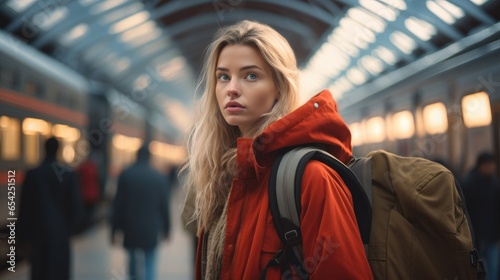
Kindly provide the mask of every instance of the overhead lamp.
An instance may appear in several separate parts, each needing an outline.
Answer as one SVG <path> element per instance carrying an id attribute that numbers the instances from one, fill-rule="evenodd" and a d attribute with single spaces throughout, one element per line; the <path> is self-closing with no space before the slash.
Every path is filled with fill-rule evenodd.
<path id="1" fill-rule="evenodd" d="M 406 28 L 422 40 L 426 41 L 430 39 L 437 32 L 435 27 L 426 21 L 412 16 L 405 20 L 405 24 Z"/>
<path id="2" fill-rule="evenodd" d="M 176 78 L 182 71 L 185 68 L 186 62 L 184 58 L 180 56 L 178 56 L 173 59 L 165 63 L 158 67 L 158 72 L 160 76 L 166 80 L 172 80 Z"/>
<path id="3" fill-rule="evenodd" d="M 378 46 L 373 52 L 373 54 L 377 56 L 383 60 L 389 65 L 393 65 L 397 62 L 397 58 L 395 54 L 390 50 L 385 47 L 381 46 Z"/>
<path id="4" fill-rule="evenodd" d="M 376 1 L 370 0 L 359 0 L 359 4 L 363 7 L 377 15 L 389 21 L 394 21 L 397 17 L 398 13 L 391 7 L 386 6 L 386 5 Z"/>
<path id="5" fill-rule="evenodd" d="M 377 17 L 363 9 L 356 7 L 357 8 L 352 8 L 348 10 L 347 15 L 358 22 L 359 23 L 372 30 L 375 32 L 380 33 L 384 31 L 386 27 L 386 21 L 383 20 Z"/>
<path id="6" fill-rule="evenodd" d="M 460 8 L 449 2 L 445 0 L 427 0 L 426 5 L 429 10 L 442 20 L 448 24 L 453 24 L 458 19 L 464 16 L 464 11 Z"/>
<path id="7" fill-rule="evenodd" d="M 366 48 L 367 43 L 371 43 L 375 41 L 375 35 L 372 30 L 356 21 L 350 17 L 345 17 L 339 22 L 340 30 L 346 31 L 350 36 L 350 40 L 355 42 L 361 41 L 363 46 L 357 45 L 361 48 Z"/>
<path id="8" fill-rule="evenodd" d="M 356 85 L 360 85 L 367 81 L 367 76 L 365 72 L 358 67 L 355 67 L 348 70 L 346 76 L 352 83 Z"/>
<path id="9" fill-rule="evenodd" d="M 71 44 L 88 33 L 88 26 L 86 23 L 82 23 L 74 27 L 68 32 L 62 36 L 59 40 L 60 43 L 66 46 L 70 45 Z"/>
<path id="10" fill-rule="evenodd" d="M 141 11 L 122 20 L 114 24 L 110 27 L 110 33 L 114 34 L 116 33 L 120 33 L 135 26 L 143 23 L 147 21 L 150 17 L 150 13 L 146 11 Z"/>
<path id="11" fill-rule="evenodd" d="M 69 12 L 69 9 L 65 6 L 60 6 L 58 7 L 52 11 L 46 11 L 44 10 L 33 16 L 32 23 L 39 27 L 43 30 L 47 30 L 51 28 L 57 23 L 59 22 L 67 16 Z"/>
<path id="12" fill-rule="evenodd" d="M 402 32 L 398 31 L 394 31 L 390 36 L 390 41 L 403 52 L 407 54 L 410 54 L 416 47 L 416 42 L 411 38 L 407 35 Z"/>
<path id="13" fill-rule="evenodd" d="M 127 1 L 128 0 L 109 0 L 105 1 L 102 1 L 98 4 L 91 7 L 89 12 L 91 13 L 89 14 L 99 14 L 109 10 L 118 6 Z"/>
<path id="14" fill-rule="evenodd" d="M 6 5 L 13 10 L 18 13 L 22 13 L 23 12 L 35 2 L 35 0 L 9 0 Z"/>
<path id="15" fill-rule="evenodd" d="M 378 74 L 383 71 L 384 67 L 382 62 L 378 59 L 372 56 L 368 55 L 366 55 L 359 60 L 362 67 L 369 71 L 370 73 L 374 75 Z"/>
<path id="16" fill-rule="evenodd" d="M 133 41 L 140 36 L 153 32 L 157 27 L 156 23 L 154 21 L 150 20 L 133 28 L 129 30 L 124 32 L 120 35 L 120 39 L 124 42 L 131 42 Z"/>

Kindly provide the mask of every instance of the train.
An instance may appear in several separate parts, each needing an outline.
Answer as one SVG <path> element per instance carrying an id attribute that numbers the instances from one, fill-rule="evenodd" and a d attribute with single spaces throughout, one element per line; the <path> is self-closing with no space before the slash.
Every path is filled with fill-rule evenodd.
<path id="1" fill-rule="evenodd" d="M 130 97 L 111 86 L 98 81 L 91 80 L 6 33 L 0 32 L 0 205 L 6 205 L 9 197 L 15 202 L 13 217 L 17 216 L 22 192 L 22 185 L 26 171 L 37 166 L 44 157 L 44 141 L 50 137 L 55 136 L 60 140 L 61 146 L 58 160 L 75 169 L 90 156 L 99 166 L 103 201 L 110 201 L 114 195 L 117 177 L 122 170 L 134 162 L 137 150 L 147 142 L 152 155 L 151 164 L 161 172 L 166 173 L 185 159 L 185 151 L 177 135 L 171 135 L 171 129 L 167 127 L 165 117 L 159 113 L 146 109 Z M 0 232 L 4 234 L 9 216 L 7 208 L 0 212 Z M 1 234 L 0 244 L 8 244 L 3 240 L 7 235 Z M 14 178 L 7 189 L 8 181 L 12 174 Z"/>
<path id="2" fill-rule="evenodd" d="M 355 156 L 363 156 L 374 150 L 383 149 L 402 156 L 417 156 L 440 162 L 453 172 L 457 178 L 462 178 L 475 164 L 477 155 L 486 150 L 496 155 L 497 163 L 500 161 L 500 26 L 497 24 L 471 37 L 465 42 L 457 42 L 421 60 L 400 69 L 352 91 L 348 98 L 339 100 L 340 113 L 351 129 L 353 149 Z M 496 172 L 500 175 L 500 169 Z"/>

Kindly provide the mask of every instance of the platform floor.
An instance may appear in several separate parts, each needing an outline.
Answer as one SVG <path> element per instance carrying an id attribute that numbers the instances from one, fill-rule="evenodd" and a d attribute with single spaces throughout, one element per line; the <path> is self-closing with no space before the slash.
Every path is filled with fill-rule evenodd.
<path id="1" fill-rule="evenodd" d="M 110 243 L 109 225 L 103 221 L 88 230 L 80 235 L 72 238 L 72 280 L 130 280 L 131 278 L 127 276 L 127 258 L 126 251 L 120 246 L 112 246 Z M 180 194 L 176 194 L 172 205 L 173 211 L 172 215 L 174 228 L 170 240 L 162 242 L 158 249 L 158 279 L 187 280 L 193 279 L 192 267 L 193 251 L 193 244 L 192 239 L 182 227 L 179 216 L 180 198 Z M 29 280 L 30 270 L 29 262 L 24 262 L 16 266 L 16 272 L 4 271 L 0 272 L 0 279 L 5 280 Z"/>

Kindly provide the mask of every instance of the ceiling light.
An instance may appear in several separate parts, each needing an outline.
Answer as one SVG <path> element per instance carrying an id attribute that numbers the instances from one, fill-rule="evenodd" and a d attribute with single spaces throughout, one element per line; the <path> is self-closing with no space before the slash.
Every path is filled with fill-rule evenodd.
<path id="1" fill-rule="evenodd" d="M 409 54 L 416 48 L 416 44 L 414 40 L 407 35 L 402 32 L 398 31 L 394 31 L 390 36 L 390 38 L 391 42 L 403 52 L 407 54 Z"/>
<path id="2" fill-rule="evenodd" d="M 405 25 L 407 29 L 416 35 L 420 39 L 425 41 L 429 40 L 432 36 L 436 34 L 436 28 L 432 25 L 426 21 L 423 20 L 412 16 L 412 17 L 407 18 L 405 21 Z"/>

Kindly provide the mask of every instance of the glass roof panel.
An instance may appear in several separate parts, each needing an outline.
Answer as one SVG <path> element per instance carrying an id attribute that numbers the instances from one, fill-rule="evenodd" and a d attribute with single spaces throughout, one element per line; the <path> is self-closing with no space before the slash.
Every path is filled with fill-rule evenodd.
<path id="1" fill-rule="evenodd" d="M 390 50 L 385 47 L 381 46 L 379 46 L 372 52 L 376 55 L 390 65 L 394 65 L 397 61 L 397 58 L 395 54 Z"/>
<path id="2" fill-rule="evenodd" d="M 154 30 L 134 38 L 134 40 L 130 40 L 126 42 L 126 43 L 135 48 L 143 45 L 157 39 L 162 35 L 162 31 L 160 29 L 156 28 Z"/>
<path id="3" fill-rule="evenodd" d="M 437 32 L 435 27 L 429 23 L 421 19 L 412 16 L 412 17 L 407 18 L 405 21 L 405 25 L 407 29 L 416 35 L 416 36 L 425 41 L 429 40 Z"/>
<path id="4" fill-rule="evenodd" d="M 127 1 L 128 0 L 110 0 L 106 1 L 102 1 L 98 4 L 91 7 L 90 10 L 90 14 L 98 14 L 106 11 L 118 6 L 119 5 Z"/>
<path id="5" fill-rule="evenodd" d="M 426 5 L 428 9 L 442 20 L 448 24 L 453 24 L 457 19 L 462 18 L 464 14 L 463 10 L 447 1 L 441 0 L 427 0 Z"/>
<path id="6" fill-rule="evenodd" d="M 51 28 L 57 23 L 59 22 L 67 16 L 69 12 L 69 9 L 65 6 L 59 6 L 59 7 L 55 9 L 52 11 L 43 10 L 35 15 L 33 18 L 32 22 L 39 27 L 44 30 L 47 30 Z"/>
<path id="7" fill-rule="evenodd" d="M 137 13 L 126 18 L 112 25 L 109 30 L 111 34 L 120 33 L 135 26 L 143 23 L 150 19 L 150 13 L 146 11 L 142 11 L 142 12 Z"/>
<path id="8" fill-rule="evenodd" d="M 13 10 L 18 13 L 22 13 L 23 12 L 32 5 L 35 1 L 36 0 L 9 0 L 6 5 Z"/>
<path id="9" fill-rule="evenodd" d="M 131 42 L 135 40 L 137 38 L 151 32 L 155 31 L 155 29 L 157 29 L 156 23 L 152 21 L 148 21 L 135 27 L 125 32 L 120 35 L 120 39 L 124 42 Z"/>
<path id="10" fill-rule="evenodd" d="M 360 62 L 361 66 L 374 75 L 378 74 L 383 71 L 384 67 L 383 63 L 378 59 L 372 56 L 367 55 L 360 59 Z"/>
<path id="11" fill-rule="evenodd" d="M 386 21 L 382 20 L 379 18 L 370 13 L 365 10 L 358 8 L 351 8 L 347 13 L 348 16 L 355 20 L 359 23 L 369 28 L 375 32 L 379 33 L 383 32 L 386 26 Z"/>
<path id="12" fill-rule="evenodd" d="M 108 24 L 112 22 L 115 22 L 128 16 L 133 15 L 141 11 L 144 7 L 142 3 L 133 3 L 117 10 L 109 13 L 104 16 L 100 19 L 103 24 Z"/>
<path id="13" fill-rule="evenodd" d="M 81 23 L 73 28 L 59 39 L 59 43 L 64 44 L 62 45 L 68 46 L 80 38 L 87 34 L 88 30 L 88 25 L 84 23 Z"/>
<path id="14" fill-rule="evenodd" d="M 367 81 L 367 76 L 365 72 L 358 67 L 354 67 L 348 70 L 346 75 L 350 82 L 351 81 L 353 84 L 358 85 L 362 84 Z"/>
<path id="15" fill-rule="evenodd" d="M 359 0 L 359 4 L 368 10 L 381 17 L 389 21 L 394 21 L 396 18 L 398 14 L 396 10 L 390 7 L 389 7 L 382 3 L 376 1 L 370 0 Z"/>
<path id="16" fill-rule="evenodd" d="M 343 52 L 347 54 L 352 57 L 356 57 L 359 53 L 359 48 L 357 47 L 352 43 L 343 38 L 343 36 L 339 34 L 339 28 L 336 28 L 333 34 L 329 36 L 329 37 L 328 41 L 336 46 Z"/>
<path id="17" fill-rule="evenodd" d="M 356 43 L 356 41 L 362 41 L 361 45 L 365 46 L 363 47 L 357 45 L 361 48 L 366 48 L 366 43 L 374 42 L 375 36 L 373 32 L 369 28 L 362 25 L 358 22 L 349 17 L 345 17 L 339 22 L 340 28 L 344 30 L 342 31 L 346 31 L 352 35 L 348 37 Z"/>
<path id="18" fill-rule="evenodd" d="M 410 54 L 416 47 L 416 42 L 411 38 L 407 35 L 402 32 L 398 31 L 394 31 L 390 36 L 390 39 L 392 43 L 402 51 L 407 54 Z"/>
<path id="19" fill-rule="evenodd" d="M 447 11 L 456 19 L 458 19 L 464 16 L 465 13 L 464 12 L 461 8 L 445 0 L 436 0 L 436 4 L 437 3 L 440 5 Z"/>
<path id="20" fill-rule="evenodd" d="M 178 77 L 178 75 L 182 74 L 184 69 L 186 65 L 186 63 L 185 59 L 179 56 L 163 64 L 158 66 L 158 74 L 164 79 L 168 81 L 169 80 L 173 80 Z"/>

